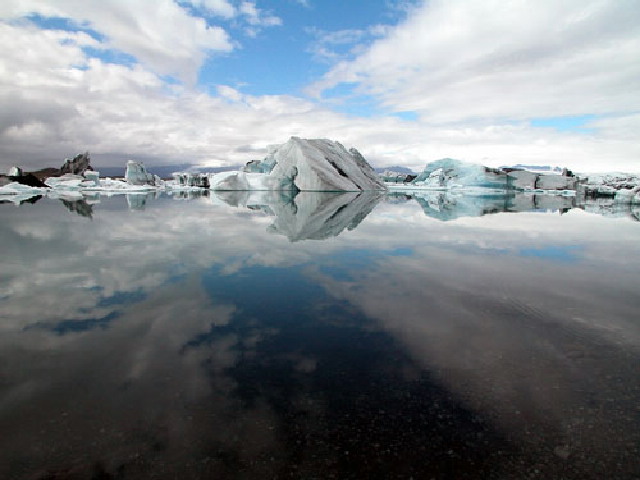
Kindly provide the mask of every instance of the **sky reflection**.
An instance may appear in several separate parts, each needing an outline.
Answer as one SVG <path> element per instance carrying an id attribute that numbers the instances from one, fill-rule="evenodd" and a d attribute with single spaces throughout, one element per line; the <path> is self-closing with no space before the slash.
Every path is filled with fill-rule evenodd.
<path id="1" fill-rule="evenodd" d="M 444 219 L 425 215 L 424 205 L 411 198 L 383 198 L 353 193 L 282 198 L 265 195 L 199 197 L 184 201 L 163 197 L 133 202 L 120 197 L 93 199 L 90 217 L 60 200 L 43 199 L 34 205 L 3 206 L 0 233 L 4 254 L 0 285 L 0 379 L 0 427 L 6 434 L 0 444 L 5 457 L 0 476 L 20 478 L 84 478 L 104 474 L 126 478 L 228 476 L 360 477 L 369 475 L 492 478 L 524 477 L 538 470 L 541 477 L 594 478 L 610 475 L 628 479 L 637 470 L 640 326 L 637 322 L 640 229 L 628 216 L 605 217 L 579 209 L 514 213 L 512 201 L 498 214 L 494 203 L 455 201 L 461 209 Z"/>

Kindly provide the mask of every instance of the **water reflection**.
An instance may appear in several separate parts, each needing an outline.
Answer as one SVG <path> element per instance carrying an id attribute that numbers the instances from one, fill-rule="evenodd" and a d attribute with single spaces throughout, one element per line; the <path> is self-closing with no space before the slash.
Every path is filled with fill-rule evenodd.
<path id="1" fill-rule="evenodd" d="M 3 208 L 0 230 L 4 258 L 0 284 L 0 436 L 1 478 L 433 478 L 632 478 L 638 468 L 640 386 L 637 374 L 640 346 L 640 327 L 637 323 L 640 232 L 635 222 L 613 221 L 574 207 L 561 216 L 548 207 L 515 214 L 518 198 L 510 199 L 505 211 L 500 203 L 456 202 L 461 211 L 501 211 L 493 215 L 459 216 L 455 222 L 432 221 L 414 199 L 387 200 L 354 194 L 305 195 L 281 199 L 263 193 L 233 197 L 147 198 L 143 209 L 132 213 L 124 197 L 92 199 L 92 223 L 69 213 L 61 201 L 46 199 L 24 208 Z M 442 198 L 443 211 L 453 202 Z"/>
<path id="2" fill-rule="evenodd" d="M 0 196 L 0 204 L 11 204 L 15 205 L 34 204 L 44 196 L 40 195 L 34 195 L 30 193 L 28 194 L 6 195 Z"/>
<path id="3" fill-rule="evenodd" d="M 574 196 L 552 195 L 539 195 L 520 193 L 516 194 L 488 196 L 470 195 L 462 193 L 457 194 L 449 192 L 429 191 L 407 193 L 393 192 L 388 195 L 389 201 L 396 202 L 415 201 L 420 205 L 427 216 L 444 221 L 448 221 L 463 217 L 476 217 L 491 214 L 506 212 L 547 212 L 552 211 L 564 214 L 574 207 L 605 216 L 626 217 L 636 221 L 640 221 L 640 205 L 616 202 L 612 199 L 592 199 L 578 198 Z"/>
<path id="4" fill-rule="evenodd" d="M 404 345 L 412 358 L 467 409 L 484 419 L 491 418 L 493 427 L 505 438 L 516 439 L 521 449 L 517 456 L 533 452 L 542 459 L 538 470 L 543 478 L 573 477 L 609 475 L 603 466 L 613 459 L 618 463 L 620 478 L 628 478 L 637 464 L 628 456 L 630 448 L 637 453 L 639 422 L 631 419 L 640 392 L 638 383 L 625 384 L 637 367 L 640 338 L 638 327 L 626 324 L 640 305 L 627 281 L 632 281 L 633 275 L 617 280 L 614 288 L 588 268 L 549 263 L 544 274 L 535 271 L 537 261 L 521 260 L 495 255 L 486 260 L 468 256 L 462 261 L 446 248 L 432 246 L 422 255 L 385 257 L 366 270 L 350 268 L 342 258 L 340 268 L 350 272 L 346 279 L 342 271 L 320 270 L 317 274 L 331 294 L 353 305 Z"/>
<path id="5" fill-rule="evenodd" d="M 382 198 L 382 194 L 378 192 L 298 192 L 293 194 L 289 192 L 233 192 L 214 192 L 217 197 L 232 206 L 243 206 L 255 210 L 260 210 L 275 217 L 274 222 L 268 227 L 270 232 L 284 235 L 292 242 L 306 240 L 321 240 L 340 235 L 345 229 L 353 231 L 360 223 L 373 209 Z"/>
<path id="6" fill-rule="evenodd" d="M 149 202 L 168 196 L 175 200 L 194 200 L 211 197 L 215 203 L 221 202 L 227 205 L 258 210 L 278 218 L 270 230 L 284 235 L 292 241 L 325 239 L 356 227 L 382 199 L 395 204 L 414 201 L 420 205 L 426 216 L 443 221 L 507 212 L 556 212 L 563 214 L 574 208 L 605 216 L 629 218 L 634 221 L 640 221 L 640 205 L 618 202 L 608 198 L 595 199 L 564 195 L 517 193 L 486 195 L 437 191 L 411 192 L 340 192 L 215 191 L 139 192 L 126 194 L 110 193 L 101 195 L 105 198 L 121 195 L 125 197 L 130 210 L 144 210 Z M 55 193 L 50 197 L 60 199 L 70 211 L 90 218 L 93 204 L 100 203 L 101 193 L 71 195 Z M 25 194 L 4 197 L 0 203 L 18 205 L 38 202 L 42 195 Z M 341 217 L 336 221 L 334 215 Z"/>
<path id="7" fill-rule="evenodd" d="M 93 213 L 93 209 L 92 205 L 83 199 L 78 199 L 68 200 L 63 198 L 59 198 L 63 204 L 70 212 L 74 212 L 81 216 L 88 218 L 91 218 Z"/>

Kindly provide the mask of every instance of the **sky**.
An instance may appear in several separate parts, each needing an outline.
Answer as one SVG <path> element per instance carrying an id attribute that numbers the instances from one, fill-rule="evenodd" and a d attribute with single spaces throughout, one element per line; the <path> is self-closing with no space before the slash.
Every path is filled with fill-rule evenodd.
<path id="1" fill-rule="evenodd" d="M 332 139 L 359 150 L 374 167 L 405 166 L 419 172 L 427 162 L 447 156 L 495 167 L 516 164 L 566 166 L 575 171 L 640 171 L 640 3 L 636 0 L 428 0 L 3 0 L 0 6 L 0 173 L 15 165 L 30 169 L 61 165 L 65 158 L 89 150 L 93 166 L 124 166 L 128 159 L 143 161 L 151 172 L 154 166 L 189 165 L 209 167 L 240 165 L 265 156 L 267 146 L 286 142 L 292 136 Z"/>

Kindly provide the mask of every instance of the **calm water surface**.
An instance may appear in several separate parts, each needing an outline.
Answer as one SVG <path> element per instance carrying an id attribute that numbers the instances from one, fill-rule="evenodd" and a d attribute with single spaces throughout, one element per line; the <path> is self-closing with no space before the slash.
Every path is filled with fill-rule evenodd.
<path id="1" fill-rule="evenodd" d="M 84 199 L 41 199 L 34 203 L 0 205 L 0 479 L 372 478 L 501 479 L 527 478 L 632 479 L 640 477 L 640 208 L 600 203 L 577 206 L 573 198 L 520 196 L 507 198 L 303 193 L 296 197 L 232 192 L 195 198 L 125 196 Z"/>

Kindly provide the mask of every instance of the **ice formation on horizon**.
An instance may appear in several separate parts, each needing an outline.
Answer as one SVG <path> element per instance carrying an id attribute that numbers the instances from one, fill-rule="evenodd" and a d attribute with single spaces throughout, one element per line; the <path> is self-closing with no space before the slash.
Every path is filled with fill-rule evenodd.
<path id="1" fill-rule="evenodd" d="M 435 189 L 445 189 L 458 186 L 461 187 L 477 187 L 508 190 L 513 190 L 513 180 L 504 172 L 498 169 L 489 168 L 482 165 L 449 158 L 444 158 L 427 164 L 424 169 L 411 183 L 417 186 L 431 187 Z"/>
<path id="2" fill-rule="evenodd" d="M 427 164 L 423 172 L 410 182 L 405 181 L 401 184 L 396 181 L 387 184 L 390 190 L 396 191 L 409 190 L 423 191 L 436 190 L 456 190 L 463 191 L 468 195 L 484 196 L 491 195 L 511 195 L 516 191 L 535 191 L 541 194 L 548 193 L 566 195 L 575 195 L 579 184 L 579 179 L 566 169 L 552 173 L 544 173 L 516 168 L 496 169 L 477 164 L 449 158 L 444 158 Z"/>

